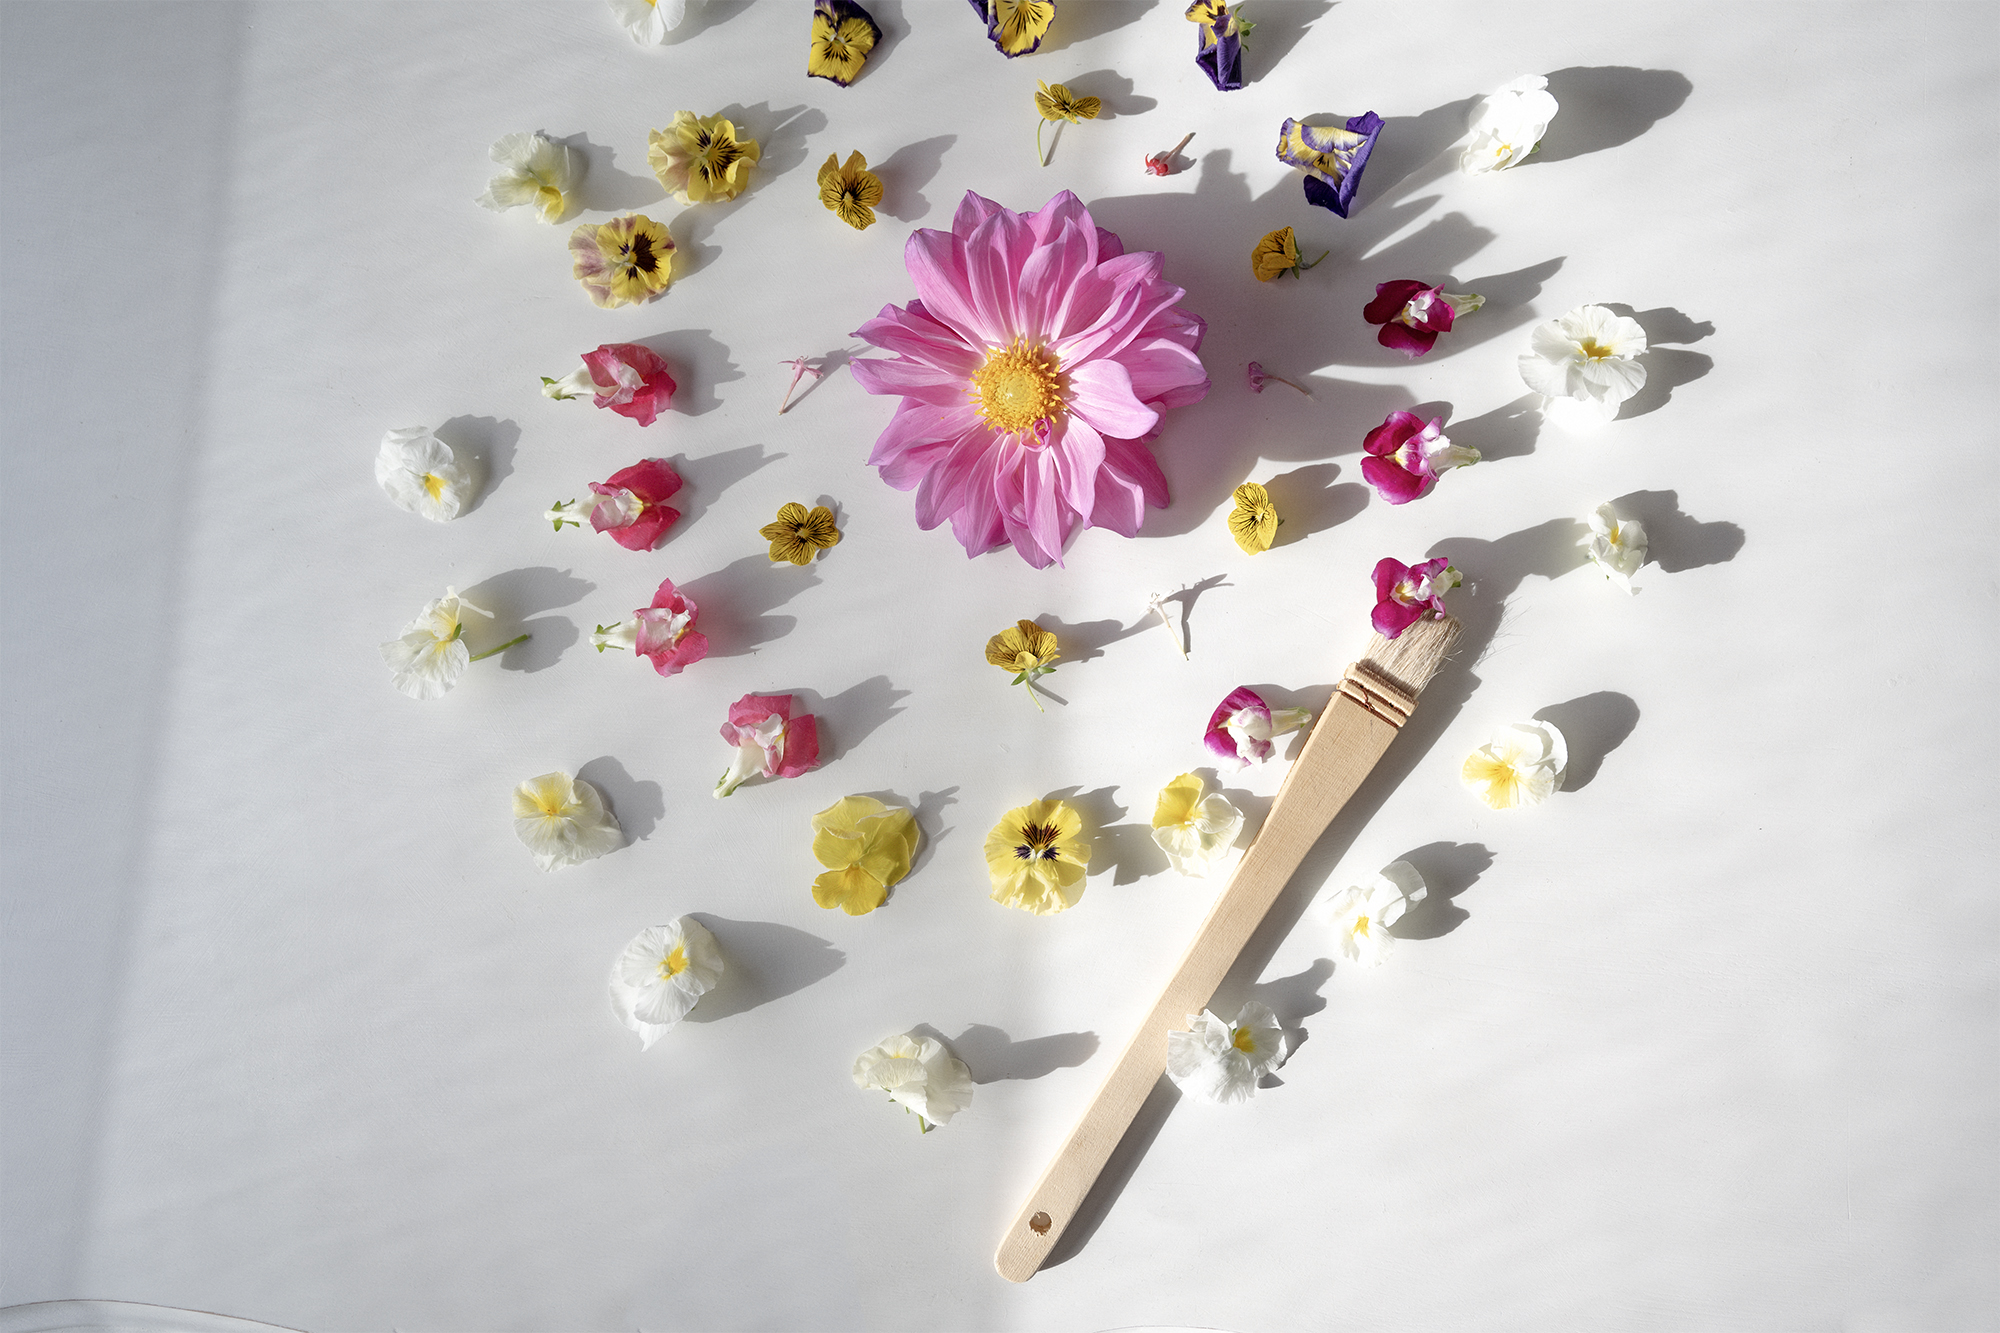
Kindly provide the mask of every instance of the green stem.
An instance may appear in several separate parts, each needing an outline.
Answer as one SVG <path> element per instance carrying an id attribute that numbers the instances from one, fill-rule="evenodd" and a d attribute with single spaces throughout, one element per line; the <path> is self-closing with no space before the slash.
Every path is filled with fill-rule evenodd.
<path id="1" fill-rule="evenodd" d="M 1049 164 L 1043 152 L 1042 143 L 1042 134 L 1047 120 L 1039 120 L 1037 127 L 1037 155 L 1039 165 L 1045 167 Z"/>
<path id="2" fill-rule="evenodd" d="M 1325 252 L 1320 256 L 1309 263 L 1300 264 L 1295 267 L 1295 273 L 1301 273 L 1314 267 L 1323 260 L 1330 254 L 1330 250 Z"/>
<path id="3" fill-rule="evenodd" d="M 476 662 L 496 655 L 529 639 L 531 635 L 526 632 L 509 641 L 468 658 L 468 662 Z"/>
<path id="4" fill-rule="evenodd" d="M 1035 691 L 1032 680 L 1023 680 L 1023 685 L 1028 695 L 1039 711 L 1045 714 L 1045 710 L 1040 703 Z"/>

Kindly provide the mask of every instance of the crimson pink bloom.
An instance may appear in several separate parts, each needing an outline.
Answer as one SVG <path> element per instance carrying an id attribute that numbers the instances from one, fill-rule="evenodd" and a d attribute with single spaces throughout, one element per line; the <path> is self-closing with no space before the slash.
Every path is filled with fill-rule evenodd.
<path id="1" fill-rule="evenodd" d="M 1377 340 L 1382 346 L 1405 352 L 1410 358 L 1422 357 L 1433 347 L 1439 333 L 1451 330 L 1458 315 L 1470 313 L 1484 303 L 1483 296 L 1443 293 L 1442 285 L 1430 286 L 1416 280 L 1403 279 L 1378 284 L 1376 297 L 1364 307 L 1364 320 L 1381 326 Z"/>
<path id="2" fill-rule="evenodd" d="M 699 609 L 694 601 L 677 590 L 669 578 L 661 582 L 650 607 L 636 610 L 638 628 L 635 646 L 636 653 L 651 660 L 659 675 L 671 676 L 708 655 L 709 645 L 707 637 L 694 628 Z"/>
<path id="3" fill-rule="evenodd" d="M 640 344 L 608 344 L 582 355 L 582 359 L 588 369 L 594 392 L 594 404 L 633 419 L 643 426 L 653 424 L 658 412 L 668 408 L 677 385 L 668 372 L 667 364 L 650 349 Z"/>
<path id="4" fill-rule="evenodd" d="M 1162 279 L 1163 256 L 1156 252 L 1126 253 L 1117 236 L 1098 227 L 1074 195 L 1065 190 L 1035 214 L 1020 214 L 968 192 L 948 232 L 920 229 L 907 242 L 905 259 L 919 299 L 905 307 L 887 306 L 855 335 L 894 356 L 853 361 L 852 372 L 865 391 L 903 399 L 868 460 L 895 489 L 914 490 L 917 524 L 928 531 L 947 520 L 969 556 L 1008 544 L 1037 569 L 1059 559 L 1065 542 L 1081 525 L 1136 536 L 1147 506 L 1164 507 L 1169 500 L 1165 477 L 1143 441 L 1157 433 L 1162 410 L 1200 401 L 1210 386 L 1197 354 L 1206 322 L 1175 306 L 1185 292 Z"/>
<path id="5" fill-rule="evenodd" d="M 594 531 L 608 532 L 617 543 L 630 550 L 650 550 L 667 528 L 680 518 L 680 512 L 662 503 L 680 489 L 682 481 L 667 462 L 649 459 L 617 472 L 604 483 L 590 483 L 590 490 L 599 497 L 592 507 L 590 519 Z"/>
<path id="6" fill-rule="evenodd" d="M 1310 711 L 1305 709 L 1272 710 L 1258 694 L 1245 686 L 1231 691 L 1213 712 L 1204 735 L 1204 744 L 1218 758 L 1236 768 L 1243 768 L 1253 761 L 1262 762 L 1270 758 L 1274 751 L 1272 739 L 1298 729 L 1310 720 Z"/>
<path id="7" fill-rule="evenodd" d="M 715 786 L 714 796 L 727 796 L 752 775 L 783 778 L 796 777 L 815 766 L 819 755 L 816 719 L 811 713 L 792 717 L 793 695 L 759 696 L 747 694 L 731 706 L 720 736 L 739 748 L 736 760 Z"/>
<path id="8" fill-rule="evenodd" d="M 1394 411 L 1364 438 L 1363 477 L 1391 504 L 1407 503 L 1428 493 L 1445 470 L 1479 461 L 1479 451 L 1454 444 L 1441 431 L 1441 417 L 1425 422 L 1412 412 Z"/>
<path id="9" fill-rule="evenodd" d="M 1443 593 L 1462 583 L 1462 577 L 1444 556 L 1412 566 L 1406 566 L 1392 558 L 1382 558 L 1375 567 L 1374 576 L 1378 599 L 1372 618 L 1373 627 L 1386 638 L 1394 639 L 1420 618 L 1445 619 L 1448 614 L 1443 603 Z"/>

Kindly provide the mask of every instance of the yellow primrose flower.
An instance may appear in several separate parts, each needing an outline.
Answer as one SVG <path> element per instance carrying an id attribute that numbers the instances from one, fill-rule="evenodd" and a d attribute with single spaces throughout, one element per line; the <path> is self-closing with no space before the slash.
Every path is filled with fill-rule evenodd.
<path id="1" fill-rule="evenodd" d="M 1101 100 L 1096 97 L 1077 98 L 1065 85 L 1038 81 L 1041 89 L 1034 96 L 1035 105 L 1041 118 L 1037 126 L 1037 154 L 1045 167 L 1048 160 L 1043 154 L 1041 144 L 1042 129 L 1047 123 L 1056 122 L 1080 123 L 1083 119 L 1095 119 L 1101 111 Z M 1052 141 L 1049 150 L 1051 156 L 1054 146 Z"/>
<path id="2" fill-rule="evenodd" d="M 1289 272 L 1296 277 L 1323 260 L 1330 250 L 1308 263 L 1301 263 L 1293 227 L 1287 226 L 1264 236 L 1253 249 L 1252 260 L 1253 273 L 1259 281 L 1271 281 Z"/>
<path id="3" fill-rule="evenodd" d="M 1054 0 L 986 0 L 985 6 L 989 37 L 1001 52 L 1011 58 L 1036 51 L 1050 27 L 1057 12 Z"/>
<path id="4" fill-rule="evenodd" d="M 858 76 L 868 56 L 881 37 L 880 30 L 866 10 L 849 0 L 815 0 L 808 61 L 808 76 L 827 79 L 846 87 Z"/>
<path id="5" fill-rule="evenodd" d="M 913 813 L 907 808 L 887 806 L 879 800 L 859 795 L 846 797 L 812 817 L 814 856 L 829 870 L 815 879 L 812 888 L 814 900 L 823 908 L 839 908 L 851 915 L 863 915 L 882 905 L 890 887 L 908 874 L 919 835 Z"/>
<path id="6" fill-rule="evenodd" d="M 1270 548 L 1280 521 L 1274 504 L 1265 488 L 1259 484 L 1247 483 L 1235 489 L 1233 496 L 1235 506 L 1228 518 L 1228 527 L 1237 544 L 1247 554 L 1257 554 Z"/>
<path id="7" fill-rule="evenodd" d="M 648 162 L 662 185 L 683 204 L 732 199 L 747 185 L 751 166 L 759 161 L 760 149 L 756 141 L 738 138 L 732 122 L 719 116 L 699 117 L 682 109 L 667 129 L 651 131 L 648 140 Z"/>
<path id="8" fill-rule="evenodd" d="M 1074 905 L 1082 894 L 1085 870 L 1090 854 L 1089 844 L 1080 838 L 1081 819 L 1066 802 L 1046 799 L 1012 810 L 989 832 L 984 849 L 993 886 L 991 897 L 997 902 L 1039 914 L 1053 914 Z"/>
<path id="9" fill-rule="evenodd" d="M 802 504 L 793 502 L 780 507 L 775 521 L 760 528 L 759 535 L 771 543 L 768 557 L 774 562 L 787 561 L 800 566 L 810 564 L 819 551 L 838 544 L 842 535 L 835 525 L 835 517 L 831 509 L 821 505 L 808 512 Z"/>
<path id="10" fill-rule="evenodd" d="M 586 223 L 575 228 L 568 243 L 573 257 L 573 275 L 582 283 L 594 304 L 606 308 L 649 302 L 661 295 L 670 283 L 672 261 L 675 245 L 665 226 L 639 214 L 630 214 L 601 225 Z"/>
<path id="11" fill-rule="evenodd" d="M 858 151 L 851 152 L 845 166 L 839 165 L 837 154 L 830 154 L 817 176 L 821 203 L 856 230 L 864 230 L 875 222 L 874 207 L 882 203 L 883 187 L 879 178 L 867 170 L 866 158 Z"/>
<path id="12" fill-rule="evenodd" d="M 1052 674 L 1055 669 L 1051 664 L 1060 654 L 1057 636 L 1030 619 L 1017 621 L 1017 626 L 990 637 L 984 654 L 988 663 L 1017 673 L 1012 684 L 1022 684 L 1040 711 L 1044 711 L 1035 696 L 1033 682 L 1043 675 Z"/>
<path id="13" fill-rule="evenodd" d="M 1244 823 L 1244 816 L 1220 792 L 1204 797 L 1204 783 L 1198 775 L 1186 772 L 1172 779 L 1159 793 L 1152 821 L 1153 839 L 1167 855 L 1173 868 L 1182 875 L 1204 877 L 1228 859 Z"/>

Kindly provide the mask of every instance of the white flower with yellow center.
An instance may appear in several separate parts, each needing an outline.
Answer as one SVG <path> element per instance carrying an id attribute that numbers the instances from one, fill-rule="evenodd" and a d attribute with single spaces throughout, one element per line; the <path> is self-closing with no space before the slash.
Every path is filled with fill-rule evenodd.
<path id="1" fill-rule="evenodd" d="M 393 429 L 384 436 L 374 465 L 377 483 L 399 507 L 440 523 L 457 517 L 473 491 L 473 478 L 451 447 L 440 440 L 425 426 Z"/>
<path id="2" fill-rule="evenodd" d="M 490 157 L 503 170 L 489 181 L 488 189 L 475 201 L 489 210 L 502 211 L 523 205 L 533 205 L 543 221 L 552 224 L 560 221 L 570 210 L 574 192 L 584 172 L 585 158 L 570 147 L 557 143 L 541 131 L 507 134 L 491 146 Z"/>
<path id="3" fill-rule="evenodd" d="M 1647 551 L 1647 539 L 1642 523 L 1620 520 L 1608 502 L 1599 506 L 1587 519 L 1591 532 L 1578 543 L 1586 548 L 1589 559 L 1615 584 L 1629 594 L 1637 594 L 1630 580 L 1644 562 Z"/>
<path id="4" fill-rule="evenodd" d="M 888 1038 L 858 1056 L 851 1072 L 854 1083 L 863 1090 L 880 1090 L 919 1118 L 920 1133 L 947 1122 L 970 1104 L 974 1086 L 966 1066 L 938 1041 L 912 1032 Z"/>
<path id="5" fill-rule="evenodd" d="M 511 798 L 517 836 L 530 851 L 538 867 L 545 871 L 594 859 L 624 845 L 623 833 L 592 784 L 559 771 L 529 779 L 516 786 Z"/>
<path id="6" fill-rule="evenodd" d="M 381 655 L 394 674 L 394 687 L 414 699 L 436 699 L 451 689 L 472 659 L 463 636 L 463 614 L 470 612 L 491 618 L 491 613 L 468 603 L 449 587 L 444 597 L 428 602 L 399 638 L 380 644 Z"/>
<path id="7" fill-rule="evenodd" d="M 1505 810 L 1540 804 L 1560 786 L 1567 762 L 1566 744 L 1560 730 L 1548 722 L 1529 720 L 1502 727 L 1490 742 L 1469 754 L 1461 767 L 1462 783 L 1492 809 Z"/>
<path id="8" fill-rule="evenodd" d="M 626 29 L 633 39 L 641 44 L 659 44 L 665 41 L 666 34 L 680 26 L 685 14 L 686 0 L 609 0 L 610 7 L 617 22 Z"/>
<path id="9" fill-rule="evenodd" d="M 1236 841 L 1244 825 L 1244 815 L 1219 793 L 1202 796 L 1204 784 L 1199 776 L 1188 772 L 1173 779 L 1158 794 L 1151 833 L 1157 845 L 1166 853 L 1173 868 L 1184 876 L 1205 877 L 1231 859 Z"/>
<path id="10" fill-rule="evenodd" d="M 1399 860 L 1388 865 L 1363 884 L 1353 885 L 1327 898 L 1325 912 L 1334 927 L 1341 953 L 1347 960 L 1367 966 L 1378 966 L 1391 950 L 1393 938 L 1388 931 L 1412 906 L 1426 898 L 1427 886 L 1419 873 L 1407 862 Z"/>
<path id="11" fill-rule="evenodd" d="M 666 925 L 646 928 L 626 946 L 612 966 L 608 982 L 612 1010 L 623 1024 L 639 1036 L 643 1051 L 686 1016 L 702 995 L 715 987 L 725 970 L 725 962 L 711 933 L 692 917 L 683 916 Z"/>
<path id="12" fill-rule="evenodd" d="M 1536 326 L 1531 335 L 1531 352 L 1518 358 L 1518 368 L 1528 387 L 1544 396 L 1547 419 L 1569 430 L 1589 430 L 1613 420 L 1621 404 L 1642 390 L 1648 374 L 1637 358 L 1648 350 L 1646 331 L 1634 320 L 1597 305 L 1586 305 Z"/>
<path id="13" fill-rule="evenodd" d="M 1514 80 L 1483 99 L 1475 108 L 1468 124 L 1473 138 L 1459 158 L 1462 171 L 1470 175 L 1482 175 L 1510 167 L 1535 151 L 1560 107 L 1555 97 L 1547 92 L 1547 78 L 1530 74 Z"/>
<path id="14" fill-rule="evenodd" d="M 1189 1017 L 1189 1030 L 1168 1033 L 1167 1075 L 1184 1091 L 1222 1103 L 1246 1102 L 1256 1094 L 1259 1080 L 1276 1069 L 1286 1056 L 1286 1040 L 1275 1013 L 1266 1005 L 1253 1001 L 1244 1004 L 1234 1024 L 1225 1023 L 1209 1010 Z"/>

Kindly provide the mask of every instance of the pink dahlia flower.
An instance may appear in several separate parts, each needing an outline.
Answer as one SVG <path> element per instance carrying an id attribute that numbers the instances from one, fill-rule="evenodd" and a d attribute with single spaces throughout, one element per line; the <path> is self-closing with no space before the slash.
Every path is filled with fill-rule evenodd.
<path id="1" fill-rule="evenodd" d="M 1443 594 L 1461 583 L 1463 578 L 1444 556 L 1411 567 L 1386 557 L 1379 561 L 1374 571 L 1378 602 L 1372 614 L 1373 627 L 1386 638 L 1393 639 L 1421 618 L 1445 619 L 1448 614 L 1443 602 Z"/>
<path id="2" fill-rule="evenodd" d="M 720 736 L 738 748 L 737 758 L 715 787 L 714 796 L 726 797 L 751 776 L 760 775 L 776 778 L 795 777 L 815 767 L 819 756 L 816 719 L 811 713 L 792 717 L 793 695 L 760 696 L 746 695 L 731 706 Z"/>
<path id="3" fill-rule="evenodd" d="M 1063 546 L 1080 525 L 1136 536 L 1147 505 L 1164 508 L 1169 499 L 1165 478 L 1144 441 L 1157 433 L 1162 410 L 1200 401 L 1210 386 L 1197 354 L 1206 322 L 1174 305 L 1185 292 L 1162 279 L 1163 256 L 1156 252 L 1125 253 L 1119 238 L 1097 226 L 1076 196 L 1063 191 L 1037 213 L 1018 214 L 968 192 L 948 232 L 920 229 L 906 243 L 906 263 L 919 298 L 905 307 L 887 306 L 854 335 L 894 356 L 852 362 L 853 376 L 870 393 L 900 395 L 902 400 L 868 460 L 895 489 L 914 490 L 917 522 L 927 531 L 947 520 L 970 557 L 1009 543 L 1037 569 L 1059 559 Z"/>
<path id="4" fill-rule="evenodd" d="M 668 408 L 677 386 L 663 360 L 649 348 L 639 344 L 609 344 L 581 356 L 590 376 L 594 405 L 628 417 L 644 427 L 653 423 L 658 412 Z"/>
<path id="5" fill-rule="evenodd" d="M 680 512 L 663 503 L 680 489 L 682 481 L 667 462 L 648 459 L 613 474 L 605 483 L 590 483 L 590 489 L 598 498 L 591 509 L 590 522 L 595 531 L 607 533 L 620 545 L 630 550 L 650 550 L 669 526 L 678 520 Z"/>
<path id="6" fill-rule="evenodd" d="M 659 675 L 671 676 L 706 656 L 709 649 L 708 638 L 693 627 L 699 614 L 695 602 L 678 591 L 669 578 L 661 582 L 650 606 L 634 612 L 638 625 L 634 652 L 651 660 Z"/>
<path id="7" fill-rule="evenodd" d="M 1364 477 L 1389 504 L 1403 504 L 1427 494 L 1444 471 L 1480 461 L 1478 450 L 1453 444 L 1442 432 L 1442 418 L 1433 418 L 1427 423 L 1411 412 L 1395 411 L 1365 436 L 1361 470 Z"/>

